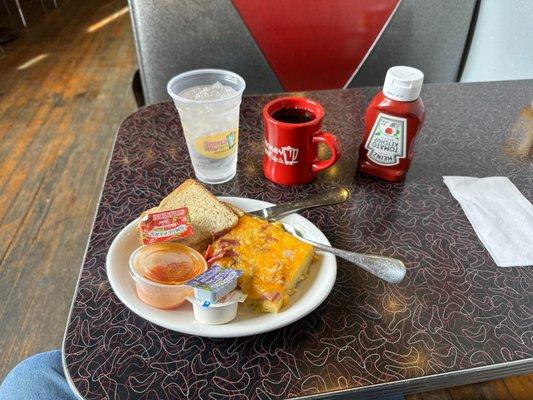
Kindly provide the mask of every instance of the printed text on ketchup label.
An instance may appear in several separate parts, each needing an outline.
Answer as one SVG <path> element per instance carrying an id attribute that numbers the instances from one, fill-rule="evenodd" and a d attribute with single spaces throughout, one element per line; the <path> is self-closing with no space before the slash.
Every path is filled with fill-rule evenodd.
<path id="1" fill-rule="evenodd" d="M 407 119 L 396 117 L 381 113 L 379 113 L 366 142 L 365 147 L 368 151 L 367 155 L 369 159 L 377 164 L 387 166 L 397 165 L 406 155 L 406 131 Z"/>

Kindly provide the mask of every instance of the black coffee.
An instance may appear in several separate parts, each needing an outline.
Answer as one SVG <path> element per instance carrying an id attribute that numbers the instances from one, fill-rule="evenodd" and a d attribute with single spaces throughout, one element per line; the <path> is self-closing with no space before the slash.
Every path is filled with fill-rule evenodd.
<path id="1" fill-rule="evenodd" d="M 308 110 L 300 108 L 282 108 L 282 109 L 275 111 L 272 115 L 273 118 L 278 121 L 288 123 L 297 124 L 309 122 L 315 119 L 315 115 Z"/>

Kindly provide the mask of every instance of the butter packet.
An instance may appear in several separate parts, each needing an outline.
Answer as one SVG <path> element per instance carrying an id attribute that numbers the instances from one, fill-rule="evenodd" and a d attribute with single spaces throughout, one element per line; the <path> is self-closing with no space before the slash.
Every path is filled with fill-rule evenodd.
<path id="1" fill-rule="evenodd" d="M 184 207 L 176 209 L 165 211 L 148 213 L 142 217 L 139 226 L 141 234 L 142 245 L 166 242 L 185 238 L 193 234 L 193 228 L 190 222 L 188 208 Z"/>
<path id="2" fill-rule="evenodd" d="M 212 303 L 218 302 L 222 297 L 236 288 L 238 278 L 242 275 L 242 271 L 228 268 L 223 268 L 217 265 L 213 265 L 210 269 L 190 280 L 186 284 L 194 289 L 194 296 L 197 300 Z"/>

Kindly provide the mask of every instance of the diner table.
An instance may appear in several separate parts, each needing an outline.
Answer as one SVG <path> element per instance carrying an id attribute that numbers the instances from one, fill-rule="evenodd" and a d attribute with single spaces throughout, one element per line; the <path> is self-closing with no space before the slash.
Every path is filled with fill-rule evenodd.
<path id="1" fill-rule="evenodd" d="M 443 183 L 443 176 L 507 176 L 530 202 L 533 198 L 533 163 L 530 156 L 516 153 L 517 140 L 532 134 L 533 80 L 499 82 L 424 84 L 421 96 L 426 106 L 426 118 L 417 141 L 413 163 L 405 181 L 395 184 L 356 174 L 358 148 L 363 134 L 363 115 L 368 102 L 380 88 L 363 88 L 292 93 L 319 101 L 325 108 L 324 128 L 339 136 L 343 153 L 338 163 L 321 174 L 309 185 L 284 187 L 264 179 L 262 168 L 263 147 L 261 113 L 263 105 L 280 94 L 244 96 L 241 108 L 238 169 L 235 178 L 224 184 L 207 186 L 216 195 L 245 197 L 277 203 L 293 200 L 343 184 L 351 190 L 351 198 L 342 204 L 306 210 L 300 213 L 318 226 L 334 246 L 359 252 L 402 258 L 408 271 L 400 285 L 389 284 L 340 259 L 334 289 L 316 310 L 289 326 L 259 335 L 226 339 L 213 339 L 178 333 L 155 325 L 134 314 L 115 296 L 106 276 L 106 254 L 115 235 L 144 210 L 154 206 L 185 179 L 194 176 L 177 112 L 172 102 L 145 106 L 126 118 L 120 126 L 70 312 L 63 342 L 64 370 L 72 389 L 84 399 L 187 399 L 378 398 L 397 393 L 409 394 L 533 371 L 533 270 L 531 266 L 498 268 L 478 238 L 460 206 Z"/>

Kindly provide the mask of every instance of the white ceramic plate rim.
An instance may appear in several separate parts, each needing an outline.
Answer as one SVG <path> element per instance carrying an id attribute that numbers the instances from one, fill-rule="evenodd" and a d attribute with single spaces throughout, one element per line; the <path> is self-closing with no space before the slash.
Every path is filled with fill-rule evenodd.
<path id="1" fill-rule="evenodd" d="M 248 324 L 246 319 L 221 325 L 207 325 L 201 324 L 194 320 L 191 305 L 187 302 L 176 310 L 160 310 L 144 303 L 137 297 L 132 279 L 126 283 L 122 282 L 124 276 L 129 277 L 127 262 L 130 254 L 122 254 L 120 246 L 126 246 L 126 241 L 131 241 L 133 235 L 136 241 L 136 219 L 123 228 L 115 238 L 110 246 L 106 260 L 106 270 L 109 282 L 113 290 L 122 303 L 137 315 L 155 324 L 177 332 L 206 337 L 219 338 L 248 336 L 275 330 L 290 324 L 302 318 L 314 310 L 324 301 L 331 291 L 335 282 L 337 266 L 335 258 L 331 253 L 320 253 L 319 259 L 314 262 L 312 267 L 317 269 L 313 280 L 308 282 L 311 286 L 306 292 L 299 295 L 296 302 L 292 302 L 278 314 L 262 314 L 256 316 L 263 321 Z M 329 241 L 319 229 L 307 219 L 297 214 L 292 214 L 283 218 L 283 221 L 298 225 L 311 240 L 330 245 Z M 218 197 L 222 200 L 239 207 L 247 211 L 251 211 L 273 205 L 274 204 L 258 200 L 236 197 Z M 190 313 L 189 322 L 179 321 L 187 317 L 186 312 Z M 311 275 L 299 285 L 311 278 Z M 118 268 L 125 268 L 120 272 Z"/>

